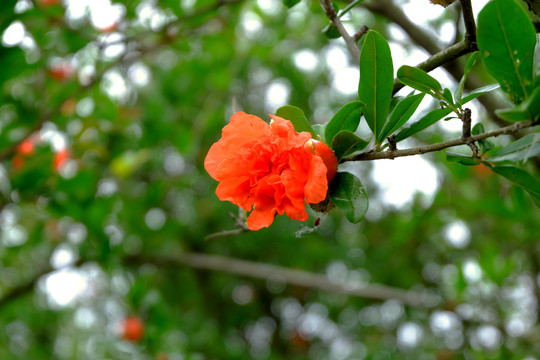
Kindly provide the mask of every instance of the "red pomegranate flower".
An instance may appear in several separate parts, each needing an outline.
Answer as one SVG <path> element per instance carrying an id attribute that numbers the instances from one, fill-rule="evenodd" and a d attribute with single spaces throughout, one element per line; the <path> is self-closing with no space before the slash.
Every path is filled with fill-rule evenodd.
<path id="1" fill-rule="evenodd" d="M 205 159 L 205 168 L 212 177 L 220 182 L 216 190 L 219 200 L 229 201 L 251 212 L 247 220 L 249 230 L 256 230 L 271 225 L 277 212 L 280 216 L 285 213 L 292 219 L 304 221 L 309 217 L 304 207 L 306 203 L 319 203 L 325 199 L 328 188 L 327 172 L 335 174 L 335 169 L 328 171 L 323 159 L 316 153 L 303 147 L 312 135 L 307 132 L 296 133 L 291 122 L 277 116 L 269 115 L 273 120 L 269 125 L 258 117 L 237 111 L 231 118 L 230 123 L 223 128 L 221 139 L 212 145 Z"/>

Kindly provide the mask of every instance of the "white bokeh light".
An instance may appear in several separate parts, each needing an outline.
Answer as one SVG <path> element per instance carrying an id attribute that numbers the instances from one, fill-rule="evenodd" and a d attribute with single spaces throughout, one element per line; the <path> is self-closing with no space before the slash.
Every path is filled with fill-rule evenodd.
<path id="1" fill-rule="evenodd" d="M 295 66 L 300 70 L 306 72 L 310 72 L 316 69 L 319 63 L 319 61 L 315 53 L 311 50 L 307 49 L 303 49 L 295 53 L 293 56 Z"/>
<path id="2" fill-rule="evenodd" d="M 284 79 L 279 79 L 272 82 L 268 87 L 266 93 L 265 100 L 269 111 L 274 112 L 278 108 L 284 105 L 286 105 L 289 99 L 291 88 L 288 82 Z"/>
<path id="3" fill-rule="evenodd" d="M 375 182 L 380 188 L 380 195 L 383 202 L 399 208 L 410 203 L 413 199 L 415 193 L 419 192 L 427 196 L 430 202 L 439 187 L 439 174 L 435 167 L 428 161 L 420 157 L 409 157 L 397 158 L 393 160 L 378 160 L 374 162 L 372 177 Z"/>
<path id="4" fill-rule="evenodd" d="M 458 248 L 462 248 L 466 247 L 469 243 L 471 238 L 471 233 L 465 222 L 461 220 L 455 220 L 443 228 L 443 236 L 447 243 L 454 247 Z"/>
<path id="5" fill-rule="evenodd" d="M 423 337 L 423 331 L 422 327 L 418 324 L 413 322 L 407 322 L 400 325 L 397 330 L 397 339 L 398 345 L 402 348 L 413 348 L 419 345 Z"/>
<path id="6" fill-rule="evenodd" d="M 22 22 L 17 20 L 8 26 L 2 35 L 2 45 L 6 47 L 11 47 L 19 45 L 23 40 L 25 36 L 25 30 L 24 26 Z"/>

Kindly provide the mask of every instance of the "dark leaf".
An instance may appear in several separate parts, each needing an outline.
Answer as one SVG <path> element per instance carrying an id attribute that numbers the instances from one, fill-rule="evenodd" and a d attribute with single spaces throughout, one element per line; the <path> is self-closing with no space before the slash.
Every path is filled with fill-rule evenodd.
<path id="1" fill-rule="evenodd" d="M 347 130 L 352 132 L 356 131 L 359 124 L 361 115 L 362 113 L 362 109 L 365 105 L 359 101 L 355 101 L 347 104 L 340 109 L 331 119 L 326 126 L 324 139 L 328 144 L 332 144 L 334 136 L 340 131 Z"/>
<path id="2" fill-rule="evenodd" d="M 382 35 L 372 30 L 367 33 L 366 38 L 362 47 L 360 58 L 360 79 L 358 91 L 360 101 L 366 104 L 364 111 L 364 116 L 376 139 L 383 128 L 386 121 L 393 88 L 393 69 L 391 53 L 387 42 Z"/>
<path id="3" fill-rule="evenodd" d="M 419 94 L 407 97 L 401 100 L 396 106 L 384 128 L 380 136 L 379 142 L 385 138 L 393 133 L 406 123 L 414 113 L 418 107 L 425 95 L 424 93 Z"/>
<path id="4" fill-rule="evenodd" d="M 533 60 L 536 41 L 536 33 L 529 17 L 520 5 L 513 0 L 495 0 L 486 4 L 478 16 L 477 40 L 480 53 L 484 64 L 487 70 L 501 85 L 502 89 L 510 95 L 511 100 L 515 103 L 520 103 L 531 94 L 534 86 L 533 69 Z"/>
<path id="5" fill-rule="evenodd" d="M 363 150 L 370 142 L 360 138 L 356 135 L 350 131 L 344 130 L 337 133 L 333 139 L 332 146 L 337 159 L 340 160 L 344 157 L 357 151 Z"/>
<path id="6" fill-rule="evenodd" d="M 344 214 L 349 221 L 353 223 L 358 223 L 363 219 L 369 204 L 367 193 L 359 178 L 348 172 L 339 172 L 336 176 L 332 183 L 334 187 L 330 191 L 330 197 L 332 201 Z"/>

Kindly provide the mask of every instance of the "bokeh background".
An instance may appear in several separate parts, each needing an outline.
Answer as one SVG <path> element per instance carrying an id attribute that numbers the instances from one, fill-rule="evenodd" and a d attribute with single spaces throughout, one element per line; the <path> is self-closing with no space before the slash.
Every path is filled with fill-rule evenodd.
<path id="1" fill-rule="evenodd" d="M 353 226 L 338 211 L 325 215 L 314 213 L 303 223 L 280 216 L 269 229 L 206 239 L 210 235 L 235 228 L 236 206 L 218 200 L 214 193 L 216 184 L 203 169 L 204 156 L 236 108 L 265 118 L 287 103 L 302 108 L 312 123 L 326 123 L 343 104 L 355 100 L 360 72 L 341 39 L 329 39 L 323 31 L 329 23 L 317 0 L 303 0 L 289 10 L 278 0 L 125 0 L 2 0 L 0 10 L 0 359 L 145 359 L 168 360 L 249 359 L 540 359 L 540 328 L 538 324 L 540 212 L 524 192 L 479 166 L 469 167 L 447 162 L 443 153 L 392 160 L 365 161 L 354 165 L 371 198 L 366 220 Z M 383 34 L 391 45 L 394 67 L 414 65 L 463 36 L 458 3 L 445 9 L 423 0 L 364 1 L 342 18 L 350 34 L 364 25 Z M 287 285 L 287 273 L 260 279 L 238 274 L 239 259 L 258 269 L 268 264 L 311 273 L 343 290 L 322 290 L 314 283 Z M 443 121 L 399 146 L 415 146 L 460 136 L 461 124 L 458 120 Z M 489 114 L 505 100 L 497 95 L 472 102 L 473 120 L 489 129 L 496 126 Z M 388 296 L 375 299 L 346 293 L 345 289 L 370 289 L 377 284 L 393 288 L 417 300 Z M 431 73 L 446 86 L 455 86 L 461 63 Z M 129 316 L 139 319 L 144 331 L 127 340 L 123 321 Z M 491 82 L 479 62 L 473 71 L 478 84 Z M 421 106 L 424 112 L 438 105 L 426 98 Z M 370 131 L 364 122 L 357 133 L 367 137 Z M 485 1 L 473 1 L 473 9 L 477 15 Z M 221 266 L 209 271 L 217 258 Z M 335 2 L 343 9 L 349 2 Z"/>

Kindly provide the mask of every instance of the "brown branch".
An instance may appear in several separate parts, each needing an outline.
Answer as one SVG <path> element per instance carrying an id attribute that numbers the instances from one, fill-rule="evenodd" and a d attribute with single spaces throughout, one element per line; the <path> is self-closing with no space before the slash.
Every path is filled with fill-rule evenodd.
<path id="1" fill-rule="evenodd" d="M 416 67 L 425 71 L 429 72 L 454 60 L 470 52 L 475 51 L 471 44 L 468 40 L 464 40 L 460 42 L 438 52 L 433 55 L 425 61 L 417 65 Z M 393 89 L 393 94 L 394 94 L 405 86 L 395 79 Z"/>
<path id="2" fill-rule="evenodd" d="M 355 41 L 348 33 L 339 19 L 335 10 L 333 6 L 329 0 L 320 0 L 322 6 L 327 16 L 346 42 L 348 48 L 357 63 L 359 63 L 360 55 L 360 51 Z"/>
<path id="3" fill-rule="evenodd" d="M 472 9 L 471 0 L 461 0 L 463 18 L 465 26 L 466 31 L 465 38 L 476 46 L 476 26 Z"/>
<path id="4" fill-rule="evenodd" d="M 369 29 L 366 25 L 363 25 L 358 32 L 353 35 L 353 38 L 356 43 Z"/>
<path id="5" fill-rule="evenodd" d="M 133 256 L 125 259 L 126 263 L 137 264 L 151 263 L 160 267 L 167 266 L 176 267 L 185 266 L 197 269 L 221 272 L 265 280 L 271 277 L 278 277 L 288 284 L 306 288 L 316 289 L 329 292 L 370 299 L 381 300 L 396 299 L 408 305 L 421 307 L 425 305 L 426 295 L 381 285 L 373 284 L 362 285 L 331 282 L 326 276 L 305 271 L 273 265 L 214 255 L 186 252 L 173 256 Z"/>
<path id="6" fill-rule="evenodd" d="M 494 137 L 505 134 L 513 134 L 527 128 L 536 126 L 540 124 L 529 121 L 524 121 L 512 125 L 487 132 L 466 138 L 462 137 L 455 139 L 429 145 L 420 147 L 401 150 L 374 152 L 367 152 L 345 158 L 341 160 L 341 162 L 352 161 L 363 161 L 385 159 L 392 159 L 398 157 L 426 154 L 427 153 L 439 151 L 447 148 L 462 145 L 467 145 L 470 143 L 492 137 Z"/>

